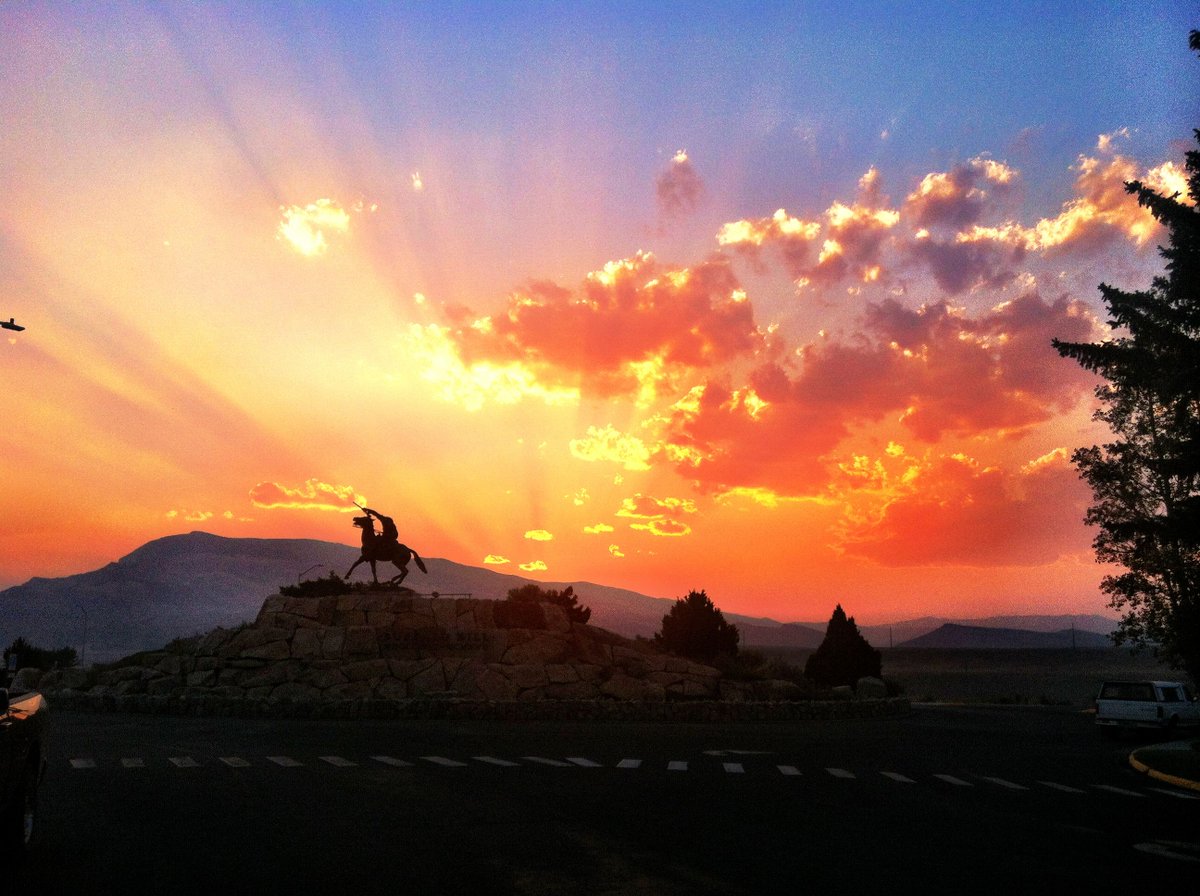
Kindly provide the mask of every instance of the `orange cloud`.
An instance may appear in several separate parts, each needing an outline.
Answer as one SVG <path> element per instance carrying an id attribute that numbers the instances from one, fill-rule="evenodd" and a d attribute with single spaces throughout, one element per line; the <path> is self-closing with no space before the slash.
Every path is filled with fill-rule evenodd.
<path id="1" fill-rule="evenodd" d="M 614 531 L 614 527 L 604 523 L 598 523 L 592 526 L 585 526 L 583 530 L 585 534 L 602 534 Z"/>
<path id="2" fill-rule="evenodd" d="M 531 572 L 546 571 L 548 568 L 545 562 L 540 560 L 535 560 L 530 562 L 520 564 L 519 568 L 526 572 Z"/>
<path id="3" fill-rule="evenodd" d="M 697 507 L 692 500 L 669 497 L 660 499 L 638 493 L 631 497 L 623 500 L 621 508 L 615 513 L 619 517 L 629 518 L 641 521 L 629 524 L 631 529 L 648 532 L 654 535 L 673 537 L 688 535 L 691 531 L 690 526 L 679 518 L 683 515 L 697 513 Z"/>
<path id="4" fill-rule="evenodd" d="M 510 563 L 509 559 L 499 555 L 493 554 L 488 554 L 483 561 L 485 565 L 504 565 Z"/>
<path id="5" fill-rule="evenodd" d="M 524 539 L 542 542 L 552 541 L 554 537 L 553 534 L 543 529 L 527 530 L 524 535 Z"/>
<path id="6" fill-rule="evenodd" d="M 251 489 L 249 494 L 252 505 L 264 509 L 293 509 L 350 512 L 356 512 L 355 502 L 365 505 L 366 499 L 349 486 L 332 485 L 315 479 L 311 479 L 299 487 L 284 486 L 272 481 L 261 481 Z"/>
<path id="7" fill-rule="evenodd" d="M 854 426 L 895 417 L 918 438 L 933 443 L 946 436 L 1019 433 L 1071 407 L 1088 394 L 1095 380 L 1083 370 L 1061 365 L 1049 342 L 1053 336 L 1070 340 L 1091 339 L 1096 322 L 1083 303 L 1062 299 L 1050 304 L 1031 294 L 972 317 L 941 302 L 912 311 L 891 300 L 868 307 L 860 339 L 851 343 L 824 341 L 806 347 L 794 368 L 770 361 L 751 372 L 749 388 L 737 390 L 711 380 L 674 406 L 662 420 L 664 453 L 682 475 L 723 492 L 740 487 L 764 489 L 789 496 L 818 494 L 826 481 L 828 457 Z"/>
<path id="8" fill-rule="evenodd" d="M 763 342 L 752 317 L 753 313 L 726 257 L 716 256 L 691 268 L 671 269 L 660 265 L 650 254 L 640 253 L 634 257 L 610 263 L 588 275 L 580 289 L 573 291 L 552 283 L 538 282 L 511 296 L 503 312 L 459 325 L 445 332 L 454 345 L 460 364 L 471 370 L 484 363 L 500 368 L 518 363 L 546 388 L 572 388 L 591 395 L 609 396 L 638 394 L 677 371 L 718 366 L 751 352 Z"/>
<path id="9" fill-rule="evenodd" d="M 1079 525 L 1091 497 L 1063 450 L 1058 450 L 1014 470 L 981 464 L 962 454 L 915 458 L 906 454 L 877 459 L 859 458 L 843 466 L 844 477 L 834 488 L 846 502 L 846 513 L 838 532 L 840 550 L 890 566 L 947 565 L 988 566 L 1032 566 L 1051 562 L 1067 554 L 1087 552 L 1089 536 Z"/>
<path id="10" fill-rule="evenodd" d="M 601 428 L 589 425 L 587 438 L 571 440 L 569 444 L 570 453 L 575 458 L 586 461 L 608 461 L 621 464 L 626 470 L 637 471 L 650 469 L 651 451 L 641 439 L 620 432 L 610 425 Z"/>

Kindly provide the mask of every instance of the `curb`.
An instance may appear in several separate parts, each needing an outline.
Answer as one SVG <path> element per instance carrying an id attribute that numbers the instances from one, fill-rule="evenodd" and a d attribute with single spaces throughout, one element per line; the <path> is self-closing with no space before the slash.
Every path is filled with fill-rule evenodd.
<path id="1" fill-rule="evenodd" d="M 1192 780 L 1165 773 L 1152 768 L 1136 757 L 1139 751 L 1135 750 L 1129 756 L 1129 764 L 1137 771 L 1162 782 L 1193 791 L 1200 792 L 1200 783 Z"/>

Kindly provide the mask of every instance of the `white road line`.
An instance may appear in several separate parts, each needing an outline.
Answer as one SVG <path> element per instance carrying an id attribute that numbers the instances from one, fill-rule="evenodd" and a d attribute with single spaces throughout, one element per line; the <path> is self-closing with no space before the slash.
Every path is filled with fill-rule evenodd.
<path id="1" fill-rule="evenodd" d="M 333 766 L 342 768 L 347 767 L 356 767 L 357 763 L 335 755 L 329 756 L 320 756 L 319 759 Z"/>
<path id="2" fill-rule="evenodd" d="M 290 768 L 295 767 L 302 767 L 304 764 L 288 756 L 268 756 L 267 759 L 271 762 L 282 767 L 286 767 Z"/>
<path id="3" fill-rule="evenodd" d="M 70 760 L 71 766 L 76 769 L 92 769 L 96 768 L 95 760 L 88 758 L 75 758 Z"/>
<path id="4" fill-rule="evenodd" d="M 1144 798 L 1144 794 L 1111 785 L 1092 785 L 1097 789 L 1121 795 L 1139 798 Z"/>
<path id="5" fill-rule="evenodd" d="M 623 759 L 617 764 L 617 768 L 624 769 L 639 769 L 643 761 L 640 759 Z"/>
<path id="6" fill-rule="evenodd" d="M 127 768 L 145 768 L 145 763 L 142 758 L 122 758 L 121 763 L 122 767 Z"/>
<path id="7" fill-rule="evenodd" d="M 555 759 L 533 756 L 524 756 L 523 759 L 530 762 L 556 767 L 571 767 L 570 763 Z"/>
<path id="8" fill-rule="evenodd" d="M 851 772 L 847 770 L 839 768 L 826 768 L 827 773 L 835 777 L 843 779 L 854 779 L 856 776 Z"/>
<path id="9" fill-rule="evenodd" d="M 587 758 L 581 757 L 567 757 L 568 762 L 572 763 L 580 767 L 591 768 L 597 768 L 602 767 L 602 765 Z"/>
<path id="10" fill-rule="evenodd" d="M 394 757 L 383 755 L 369 757 L 375 761 L 387 765 L 395 767 L 411 767 L 412 763 Z"/>
<path id="11" fill-rule="evenodd" d="M 1013 790 L 1027 790 L 1028 788 L 1010 781 L 997 777 L 981 776 L 983 780 L 988 781 L 1002 787 Z"/>
<path id="12" fill-rule="evenodd" d="M 1043 781 L 1039 781 L 1038 783 L 1055 790 L 1066 793 L 1084 793 L 1084 790 L 1061 784 L 1055 782 Z"/>
<path id="13" fill-rule="evenodd" d="M 899 773 L 886 771 L 881 773 L 882 775 L 894 781 L 902 783 L 915 783 L 914 779 L 911 778 Z"/>
<path id="14" fill-rule="evenodd" d="M 420 758 L 428 762 L 445 767 L 465 767 L 466 763 L 461 762 L 447 758 L 438 756 L 425 756 Z"/>
<path id="15" fill-rule="evenodd" d="M 182 757 L 171 757 L 169 760 L 172 764 L 179 768 L 194 768 L 199 767 L 199 763 L 196 760 L 189 756 Z"/>
<path id="16" fill-rule="evenodd" d="M 1156 792 L 1180 799 L 1193 800 L 1200 799 L 1199 797 L 1179 791 L 1156 787 L 1151 787 L 1150 789 Z"/>
<path id="17" fill-rule="evenodd" d="M 243 768 L 251 766 L 249 762 L 243 758 L 234 756 L 236 757 L 220 757 L 220 761 L 230 767 L 237 768 Z"/>
<path id="18" fill-rule="evenodd" d="M 725 771 L 732 774 L 741 774 L 745 771 L 742 763 L 732 762 L 726 762 L 722 764 Z"/>
<path id="19" fill-rule="evenodd" d="M 801 776 L 802 772 L 795 766 L 791 765 L 778 765 L 777 768 L 784 776 Z"/>
<path id="20" fill-rule="evenodd" d="M 688 771 L 688 761 L 677 761 L 670 761 L 667 767 L 668 771 Z"/>
<path id="21" fill-rule="evenodd" d="M 476 756 L 472 758 L 477 761 L 497 766 L 506 767 L 518 767 L 519 763 L 491 756 Z"/>
<path id="22" fill-rule="evenodd" d="M 934 774 L 933 777 L 953 785 L 963 787 L 972 787 L 972 784 L 959 778 L 945 774 Z"/>

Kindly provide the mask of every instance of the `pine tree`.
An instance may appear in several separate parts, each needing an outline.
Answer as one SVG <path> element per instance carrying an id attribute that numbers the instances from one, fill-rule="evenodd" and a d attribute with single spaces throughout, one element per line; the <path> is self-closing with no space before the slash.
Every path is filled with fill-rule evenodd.
<path id="1" fill-rule="evenodd" d="M 684 598 L 677 600 L 668 613 L 663 617 L 661 631 L 655 634 L 653 640 L 656 645 L 670 652 L 704 663 L 711 663 L 719 657 L 732 657 L 737 654 L 740 635 L 736 626 L 727 622 L 721 612 L 708 597 L 705 591 L 692 591 Z"/>
<path id="2" fill-rule="evenodd" d="M 1164 196 L 1136 180 L 1125 185 L 1168 231 L 1168 244 L 1159 248 L 1167 269 L 1145 291 L 1129 292 L 1101 283 L 1100 289 L 1109 314 L 1109 325 L 1121 333 L 1098 344 L 1052 342 L 1057 351 L 1107 380 L 1095 389 L 1100 405 L 1093 418 L 1108 425 L 1115 437 L 1111 443 L 1077 449 L 1071 458 L 1093 491 L 1094 501 L 1084 521 L 1100 529 L 1093 542 L 1097 561 L 1121 565 L 1125 571 L 1104 577 L 1101 587 L 1113 608 L 1123 613 L 1115 640 L 1137 647 L 1149 647 L 1173 667 L 1186 670 L 1194 682 L 1200 682 L 1200 212 L 1194 202 L 1200 198 L 1200 150 L 1185 154 L 1189 200 L 1179 194 Z M 1200 31 L 1190 34 L 1190 48 L 1200 51 Z"/>
<path id="3" fill-rule="evenodd" d="M 804 670 L 805 677 L 818 684 L 829 687 L 845 685 L 854 686 L 861 677 L 881 677 L 881 656 L 879 651 L 871 646 L 860 633 L 853 617 L 847 617 L 839 603 L 835 609 L 828 624 L 825 636 L 815 653 L 809 657 Z"/>

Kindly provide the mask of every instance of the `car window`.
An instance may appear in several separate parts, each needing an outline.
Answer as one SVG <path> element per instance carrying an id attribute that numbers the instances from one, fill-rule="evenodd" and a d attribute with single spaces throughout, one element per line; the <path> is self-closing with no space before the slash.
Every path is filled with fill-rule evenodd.
<path id="1" fill-rule="evenodd" d="M 1173 687 L 1166 687 L 1161 689 L 1163 702 L 1179 702 L 1181 699 L 1177 688 Z"/>

